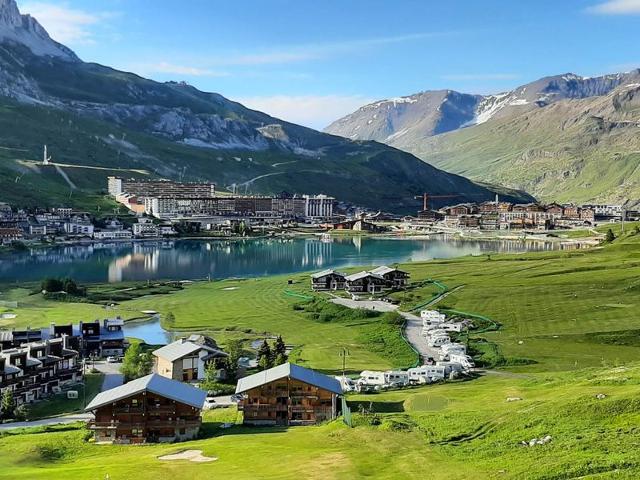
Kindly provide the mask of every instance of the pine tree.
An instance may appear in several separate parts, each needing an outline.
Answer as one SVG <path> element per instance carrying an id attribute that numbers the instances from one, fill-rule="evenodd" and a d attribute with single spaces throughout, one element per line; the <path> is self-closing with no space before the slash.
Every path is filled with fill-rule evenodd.
<path id="1" fill-rule="evenodd" d="M 271 359 L 267 356 L 262 356 L 258 361 L 258 366 L 259 366 L 261 370 L 267 370 L 267 369 L 271 368 Z"/>
<path id="2" fill-rule="evenodd" d="M 605 241 L 608 243 L 610 243 L 614 241 L 616 237 L 612 230 L 613 229 L 608 229 L 608 230 L 606 233 Z"/>
<path id="3" fill-rule="evenodd" d="M 284 342 L 281 336 L 278 336 L 275 342 L 274 347 L 274 351 L 276 355 L 280 354 L 285 355 L 286 353 L 286 347 Z"/>
<path id="4" fill-rule="evenodd" d="M 11 418 L 16 408 L 16 403 L 13 394 L 12 390 L 8 389 L 4 391 L 4 392 L 0 401 L 0 418 Z"/>
<path id="5" fill-rule="evenodd" d="M 286 354 L 286 346 L 281 336 L 278 336 L 275 343 L 274 348 L 273 354 L 275 358 L 273 363 L 276 365 L 280 365 L 288 361 L 288 357 Z"/>
<path id="6" fill-rule="evenodd" d="M 226 351 L 228 355 L 225 362 L 225 367 L 228 380 L 235 380 L 237 377 L 238 366 L 238 362 L 242 354 L 242 342 L 236 339 L 228 341 L 225 347 Z"/>
<path id="7" fill-rule="evenodd" d="M 263 343 L 258 351 L 258 355 L 257 357 L 258 363 L 262 370 L 265 370 L 273 366 L 273 357 L 271 349 L 265 338 Z"/>
<path id="8" fill-rule="evenodd" d="M 282 354 L 277 354 L 275 358 L 274 363 L 275 366 L 284 364 L 285 363 L 288 361 L 288 357 L 286 355 Z"/>

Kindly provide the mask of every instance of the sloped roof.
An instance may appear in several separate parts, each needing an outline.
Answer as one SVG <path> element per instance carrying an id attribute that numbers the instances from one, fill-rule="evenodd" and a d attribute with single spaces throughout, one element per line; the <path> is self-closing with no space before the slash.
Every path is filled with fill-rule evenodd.
<path id="1" fill-rule="evenodd" d="M 153 355 L 170 361 L 174 361 L 198 351 L 201 349 L 209 350 L 211 348 L 191 342 L 182 340 L 178 340 L 158 349 L 153 352 Z"/>
<path id="2" fill-rule="evenodd" d="M 363 271 L 345 277 L 347 281 L 355 281 L 370 276 L 381 280 L 385 280 L 377 274 L 371 272 Z"/>
<path id="3" fill-rule="evenodd" d="M 286 363 L 241 379 L 237 383 L 236 393 L 241 393 L 276 380 L 288 377 L 329 391 L 338 394 L 343 394 L 342 389 L 339 381 L 334 378 L 294 364 Z"/>
<path id="4" fill-rule="evenodd" d="M 157 374 L 150 374 L 115 388 L 100 393 L 86 406 L 85 411 L 90 411 L 100 407 L 137 394 L 146 391 L 157 394 L 184 404 L 197 408 L 202 408 L 206 397 L 206 392 L 181 382 L 163 377 Z"/>
<path id="5" fill-rule="evenodd" d="M 343 277 L 345 276 L 343 273 L 336 271 L 332 269 L 328 269 L 311 275 L 312 278 L 321 278 L 325 276 L 333 274 L 338 275 Z"/>
<path id="6" fill-rule="evenodd" d="M 379 275 L 385 275 L 385 274 L 397 271 L 398 272 L 405 273 L 407 273 L 403 271 L 396 268 L 394 268 L 386 266 L 381 266 L 371 271 L 371 273 Z"/>

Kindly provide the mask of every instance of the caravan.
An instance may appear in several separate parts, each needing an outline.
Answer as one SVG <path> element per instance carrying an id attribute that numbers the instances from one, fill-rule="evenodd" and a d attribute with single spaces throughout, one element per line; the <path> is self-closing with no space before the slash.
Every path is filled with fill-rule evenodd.
<path id="1" fill-rule="evenodd" d="M 449 343 L 442 346 L 441 354 L 445 357 L 453 354 L 466 355 L 466 347 L 464 344 L 456 343 Z"/>
<path id="2" fill-rule="evenodd" d="M 463 369 L 468 370 L 475 367 L 474 360 L 468 355 L 462 354 L 458 354 L 451 353 L 449 356 L 449 362 L 459 363 L 463 368 Z"/>
<path id="3" fill-rule="evenodd" d="M 416 384 L 431 383 L 436 381 L 443 380 L 445 376 L 445 367 L 440 366 L 426 365 L 422 365 L 424 366 L 412 368 L 408 370 L 410 382 Z"/>
<path id="4" fill-rule="evenodd" d="M 398 371 L 390 371 L 384 372 L 385 384 L 389 387 L 403 387 L 409 384 L 409 373 L 405 371 L 396 370 Z"/>
<path id="5" fill-rule="evenodd" d="M 358 384 L 365 385 L 376 386 L 380 386 L 380 387 L 385 385 L 385 373 L 378 371 L 362 371 L 360 374 L 360 379 L 358 380 Z"/>
<path id="6" fill-rule="evenodd" d="M 439 335 L 435 336 L 430 336 L 427 341 L 428 346 L 431 347 L 440 347 L 446 344 L 450 343 L 450 338 L 446 335 Z"/>

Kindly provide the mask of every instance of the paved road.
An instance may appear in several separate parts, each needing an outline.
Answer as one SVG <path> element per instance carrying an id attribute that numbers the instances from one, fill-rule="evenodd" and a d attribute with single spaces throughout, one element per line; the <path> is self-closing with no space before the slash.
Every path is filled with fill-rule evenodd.
<path id="1" fill-rule="evenodd" d="M 23 428 L 44 426 L 62 424 L 66 424 L 89 420 L 93 418 L 93 414 L 84 413 L 80 414 L 76 414 L 63 416 L 44 419 L 25 422 L 16 422 L 0 424 L 0 431 L 18 428 Z"/>
<path id="2" fill-rule="evenodd" d="M 437 348 L 428 346 L 426 338 L 422 334 L 423 325 L 422 320 L 420 317 L 410 313 L 398 311 L 398 313 L 406 319 L 405 329 L 404 333 L 407 340 L 420 355 L 422 363 L 423 365 L 429 357 L 439 360 L 439 349 Z"/>
<path id="3" fill-rule="evenodd" d="M 407 340 L 420 355 L 422 363 L 429 357 L 435 358 L 439 358 L 438 349 L 428 346 L 426 339 L 422 334 L 422 319 L 416 315 L 398 310 L 398 306 L 387 302 L 380 301 L 360 300 L 356 301 L 349 299 L 339 297 L 335 297 L 330 300 L 334 303 L 353 309 L 359 308 L 383 312 L 396 311 L 406 319 L 405 336 Z"/>
<path id="4" fill-rule="evenodd" d="M 398 306 L 387 302 L 382 301 L 370 300 L 357 300 L 357 301 L 345 298 L 339 297 L 335 297 L 331 299 L 331 302 L 353 309 L 364 309 L 376 311 L 385 312 L 393 311 L 397 310 Z"/>

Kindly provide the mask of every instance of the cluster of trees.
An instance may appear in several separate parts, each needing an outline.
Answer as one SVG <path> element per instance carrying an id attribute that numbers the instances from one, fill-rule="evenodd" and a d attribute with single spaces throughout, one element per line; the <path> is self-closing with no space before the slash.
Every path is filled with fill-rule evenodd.
<path id="1" fill-rule="evenodd" d="M 17 406 L 12 390 L 6 389 L 3 393 L 2 397 L 0 399 L 0 420 L 12 419 L 21 421 L 26 419 L 27 415 L 27 408 L 25 405 Z"/>
<path id="2" fill-rule="evenodd" d="M 258 357 L 257 355 L 258 364 L 261 370 L 265 370 L 285 363 L 289 360 L 286 354 L 286 346 L 281 336 L 278 336 L 272 349 L 265 339 L 258 351 Z"/>
<path id="3" fill-rule="evenodd" d="M 217 378 L 218 368 L 211 362 L 205 371 L 205 378 L 201 386 L 204 390 L 211 391 L 215 391 L 221 394 L 233 393 L 236 390 L 234 384 L 237 379 L 238 369 L 238 361 L 243 354 L 242 341 L 235 339 L 227 342 L 225 346 L 225 350 L 228 355 L 224 362 L 224 367 L 226 371 L 226 383 L 220 383 Z"/>
<path id="4" fill-rule="evenodd" d="M 607 233 L 606 231 L 605 241 L 608 243 L 610 243 L 614 241 L 616 237 L 612 230 L 613 229 L 608 229 Z"/>
<path id="5" fill-rule="evenodd" d="M 57 293 L 64 292 L 70 295 L 79 296 L 86 296 L 86 288 L 78 285 L 73 279 L 69 278 L 60 279 L 56 278 L 46 278 L 41 283 L 41 291 L 49 293 Z"/>
<path id="6" fill-rule="evenodd" d="M 120 370 L 124 376 L 126 382 L 150 374 L 152 371 L 154 362 L 151 353 L 143 351 L 139 343 L 134 343 L 126 351 Z"/>

